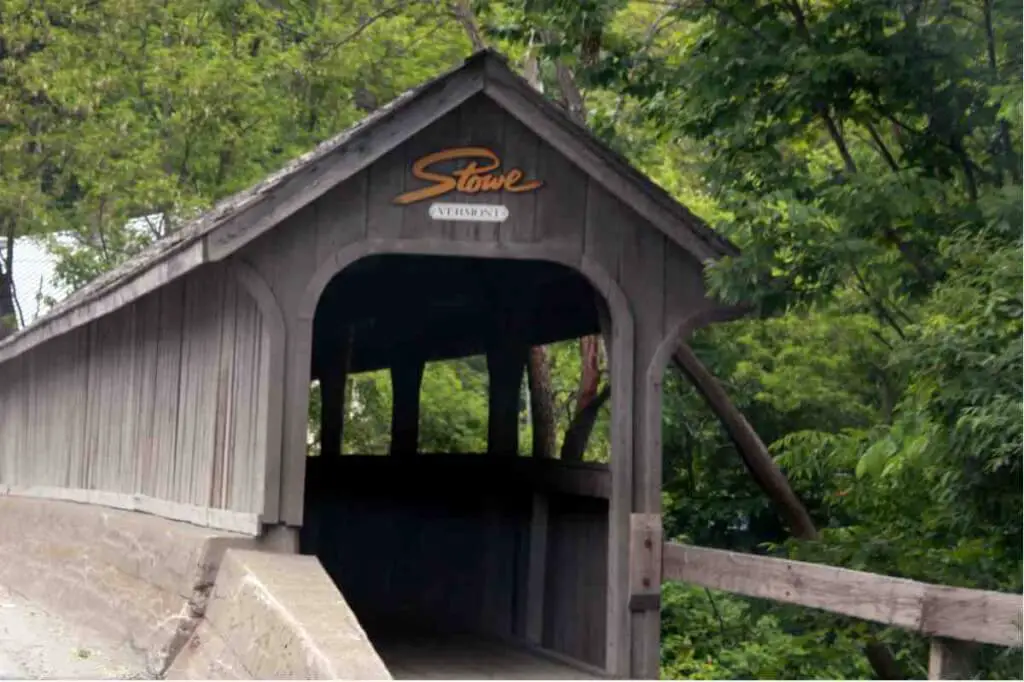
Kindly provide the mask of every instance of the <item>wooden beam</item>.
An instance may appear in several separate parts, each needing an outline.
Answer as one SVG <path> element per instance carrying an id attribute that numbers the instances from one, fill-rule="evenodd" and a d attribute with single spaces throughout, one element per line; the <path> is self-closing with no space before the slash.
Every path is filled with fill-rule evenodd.
<path id="1" fill-rule="evenodd" d="M 425 367 L 423 362 L 417 359 L 408 359 L 391 368 L 393 402 L 390 453 L 394 455 L 412 455 L 417 452 L 418 444 L 420 390 L 423 373 Z"/>
<path id="2" fill-rule="evenodd" d="M 519 403 L 523 376 L 528 350 L 527 346 L 507 345 L 490 349 L 487 354 L 489 406 L 488 421 L 488 454 L 499 454 L 513 456 L 518 454 L 518 441 Z"/>
<path id="3" fill-rule="evenodd" d="M 262 524 L 258 514 L 203 507 L 159 499 L 144 495 L 109 492 L 99 490 L 42 486 L 13 486 L 0 484 L 0 497 L 5 495 L 81 503 L 149 514 L 204 527 L 235 532 L 254 537 L 262 533 Z"/>
<path id="4" fill-rule="evenodd" d="M 970 679 L 973 666 L 973 657 L 976 652 L 977 644 L 962 642 L 938 637 L 934 637 L 931 641 L 929 657 L 928 680 L 963 680 Z"/>
<path id="5" fill-rule="evenodd" d="M 410 481 L 412 485 L 446 489 L 469 485 L 496 492 L 504 490 L 532 490 L 550 495 L 568 495 L 608 500 L 611 487 L 611 475 L 606 465 L 583 463 L 576 466 L 566 465 L 560 461 L 519 457 L 486 457 L 479 453 L 420 453 L 413 460 L 398 462 L 387 457 L 353 454 L 338 458 L 309 458 L 307 465 L 308 490 L 332 487 L 337 480 L 360 481 L 367 486 L 383 482 L 388 486 L 403 485 L 403 481 Z"/>
<path id="6" fill-rule="evenodd" d="M 663 545 L 661 515 L 657 514 L 633 513 L 631 517 L 630 538 L 630 601 L 629 606 L 631 611 L 658 611 L 660 607 L 660 599 Z"/>
<path id="7" fill-rule="evenodd" d="M 666 580 L 675 580 L 743 595 L 810 607 L 919 632 L 928 635 L 1014 647 L 1022 647 L 1022 595 L 940 586 L 899 578 L 823 565 L 667 543 L 664 549 L 664 576 Z"/>
<path id="8" fill-rule="evenodd" d="M 324 362 L 323 375 L 320 379 L 321 403 L 321 454 L 328 456 L 341 456 L 342 449 L 345 409 L 345 396 L 353 342 L 352 330 L 350 327 L 342 343 L 334 346 L 334 351 Z"/>

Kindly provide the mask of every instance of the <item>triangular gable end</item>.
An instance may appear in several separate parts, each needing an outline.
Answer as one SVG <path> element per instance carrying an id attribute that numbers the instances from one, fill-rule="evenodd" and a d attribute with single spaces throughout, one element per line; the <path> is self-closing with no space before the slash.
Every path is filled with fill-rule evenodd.
<path id="1" fill-rule="evenodd" d="M 330 154 L 276 185 L 265 202 L 224 222 L 206 237 L 207 261 L 223 259 L 339 184 L 364 169 L 457 108 L 479 92 L 486 95 L 657 228 L 701 262 L 737 253 L 737 249 L 608 147 L 568 117 L 509 68 L 501 56 L 487 49 L 471 56 L 461 67 L 423 86 L 395 106 L 389 105 L 387 115 L 371 117 Z"/>
<path id="2" fill-rule="evenodd" d="M 671 197 L 532 88 L 508 67 L 504 59 L 488 49 L 471 55 L 461 66 L 400 96 L 347 131 L 335 136 L 249 189 L 228 198 L 191 223 L 78 290 L 36 323 L 0 342 L 0 362 L 132 302 L 206 263 L 226 258 L 423 131 L 477 95 L 484 94 L 608 190 L 612 194 L 700 262 L 736 253 L 736 248 L 705 225 Z"/>

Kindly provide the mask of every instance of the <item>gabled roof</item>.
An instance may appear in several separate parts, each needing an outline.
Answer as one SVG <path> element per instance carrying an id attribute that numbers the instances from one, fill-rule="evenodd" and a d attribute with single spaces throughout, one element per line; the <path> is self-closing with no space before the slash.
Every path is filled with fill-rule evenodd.
<path id="1" fill-rule="evenodd" d="M 503 57 L 489 49 L 472 54 L 462 65 L 403 94 L 347 130 L 331 138 L 253 186 L 217 203 L 212 209 L 79 289 L 28 327 L 0 341 L 0 363 L 46 340 L 115 310 L 208 262 L 221 260 L 321 196 L 332 187 L 371 165 L 374 161 L 480 92 L 488 95 L 549 144 L 557 149 L 700 261 L 736 254 L 738 250 L 626 161 L 536 91 L 508 67 Z"/>

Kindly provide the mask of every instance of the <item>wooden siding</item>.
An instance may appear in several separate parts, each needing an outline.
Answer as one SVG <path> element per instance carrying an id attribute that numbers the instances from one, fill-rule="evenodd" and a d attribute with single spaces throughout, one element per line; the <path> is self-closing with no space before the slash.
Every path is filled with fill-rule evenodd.
<path id="1" fill-rule="evenodd" d="M 534 587 L 527 564 L 537 549 L 531 546 L 532 500 L 536 492 L 548 499 L 546 516 L 550 530 L 543 543 L 546 555 L 539 581 L 540 630 L 535 642 L 547 650 L 602 670 L 605 664 L 608 527 L 607 489 L 592 483 L 609 475 L 601 465 L 566 465 L 554 460 L 467 454 L 420 454 L 410 457 L 368 456 L 310 457 L 307 472 L 306 522 L 301 533 L 301 551 L 317 555 L 367 629 L 407 626 L 431 632 L 471 632 L 519 641 L 530 640 L 526 610 Z"/>
<path id="2" fill-rule="evenodd" d="M 647 370 L 666 337 L 708 304 L 701 279 L 702 265 L 587 174 L 486 95 L 476 96 L 323 196 L 241 250 L 236 256 L 250 265 L 267 282 L 285 316 L 287 351 L 282 516 L 290 524 L 302 524 L 302 495 L 312 316 L 320 292 L 333 276 L 363 255 L 385 252 L 552 260 L 583 270 L 606 301 L 613 293 L 602 289 L 615 286 L 628 300 L 612 313 L 620 330 L 635 323 L 635 331 L 616 340 L 631 354 L 632 368 L 620 362 L 621 379 L 630 384 L 629 395 L 647 380 Z M 534 192 L 466 196 L 453 193 L 438 199 L 447 202 L 505 204 L 511 215 L 503 224 L 433 221 L 426 216 L 430 200 L 403 206 L 393 204 L 394 197 L 424 184 L 411 176 L 411 162 L 426 153 L 468 144 L 489 146 L 500 156 L 504 168 L 521 168 L 526 179 L 540 179 L 546 184 Z M 638 439 L 643 458 L 642 470 L 624 476 L 643 508 L 654 508 L 659 502 L 660 469 L 647 458 L 659 459 Z M 614 430 L 639 429 L 645 420 L 634 410 L 649 411 L 647 404 L 635 405 L 631 395 L 624 406 L 620 398 Z M 437 164 L 438 172 L 447 172 L 463 164 L 457 161 Z M 619 449 L 628 449 L 634 435 L 618 435 Z M 626 528 L 629 509 L 618 520 Z M 668 292 L 670 282 L 682 290 Z"/>
<path id="3" fill-rule="evenodd" d="M 0 365 L 0 487 L 11 494 L 34 494 L 138 508 L 196 521 L 201 515 L 209 525 L 239 525 L 222 515 L 200 513 L 204 508 L 234 511 L 254 517 L 262 511 L 268 386 L 264 375 L 266 346 L 262 317 L 253 299 L 238 285 L 226 264 L 199 270 L 100 319 L 44 343 L 25 354 Z"/>
<path id="4" fill-rule="evenodd" d="M 605 554 L 588 580 L 603 581 L 604 618 L 595 617 L 595 627 L 605 628 L 606 641 L 601 657 L 587 644 L 568 640 L 557 645 L 576 657 L 602 662 L 613 675 L 653 676 L 658 668 L 658 610 L 651 607 L 629 612 L 629 564 L 630 513 L 660 513 L 661 459 L 660 430 L 660 384 L 666 345 L 698 315 L 712 306 L 705 295 L 701 264 L 688 251 L 651 224 L 577 163 L 529 130 L 538 122 L 509 114 L 488 95 L 477 95 L 294 215 L 277 228 L 253 240 L 236 254 L 267 282 L 283 312 L 287 338 L 281 480 L 281 521 L 302 526 L 313 317 L 320 294 L 333 276 L 365 255 L 384 253 L 549 260 L 573 267 L 587 276 L 610 310 L 613 401 L 611 481 L 602 544 Z M 445 202 L 500 203 L 509 209 L 509 218 L 501 225 L 437 221 L 426 217 L 431 200 L 403 206 L 392 203 L 396 196 L 425 184 L 411 176 L 411 163 L 423 154 L 468 144 L 490 146 L 500 158 L 504 169 L 521 168 L 525 179 L 539 179 L 546 184 L 535 192 L 470 196 L 453 193 L 438 199 Z M 569 533 L 601 534 L 593 528 L 579 529 L 556 506 L 548 539 Z M 436 166 L 438 172 L 449 172 L 463 163 Z"/>

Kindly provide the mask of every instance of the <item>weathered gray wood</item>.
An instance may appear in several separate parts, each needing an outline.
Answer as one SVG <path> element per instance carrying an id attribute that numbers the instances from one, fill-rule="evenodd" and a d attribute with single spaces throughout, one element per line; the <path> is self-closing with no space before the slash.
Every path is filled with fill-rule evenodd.
<path id="1" fill-rule="evenodd" d="M 494 348 L 487 354 L 489 406 L 488 419 L 488 453 L 512 456 L 518 455 L 519 401 L 527 353 L 527 349 L 521 346 L 508 344 Z"/>
<path id="2" fill-rule="evenodd" d="M 995 644 L 1020 648 L 1022 644 L 1022 624 L 1024 620 L 1024 597 L 1020 595 L 935 585 L 927 585 L 921 616 L 920 632 L 963 641 Z"/>
<path id="3" fill-rule="evenodd" d="M 676 580 L 753 597 L 763 598 L 815 608 L 936 636 L 1006 646 L 1021 647 L 1022 596 L 1018 595 L 940 586 L 836 567 L 667 543 L 664 550 L 664 575 L 666 580 Z"/>
<path id="4" fill-rule="evenodd" d="M 647 369 L 655 356 L 664 336 L 664 316 L 663 301 L 665 236 L 646 227 L 637 215 L 626 229 L 619 266 L 619 283 L 632 302 L 635 322 L 634 371 L 633 379 L 634 390 L 632 484 L 632 513 L 659 513 L 661 504 L 660 494 L 662 477 L 661 466 L 660 421 L 661 417 L 659 396 L 649 391 Z M 631 612 L 631 633 L 630 674 L 638 678 L 656 677 L 659 667 L 660 618 L 657 611 L 645 610 Z"/>
<path id="5" fill-rule="evenodd" d="M 408 361 L 391 368 L 393 399 L 390 452 L 393 455 L 411 455 L 417 453 L 418 445 L 420 390 L 425 363 L 411 357 Z"/>
<path id="6" fill-rule="evenodd" d="M 318 205 L 316 229 L 316 263 L 322 263 L 333 256 L 340 249 L 366 236 L 369 171 L 363 170 L 327 193 L 319 200 Z"/>
<path id="7" fill-rule="evenodd" d="M 258 514 L 184 504 L 137 494 L 130 494 L 68 487 L 20 486 L 0 483 L 0 496 L 7 495 L 83 503 L 151 514 L 200 526 L 235 532 L 255 537 L 261 533 L 262 525 Z"/>
<path id="8" fill-rule="evenodd" d="M 660 601 L 663 539 L 660 514 L 632 514 L 631 518 L 630 555 L 630 610 L 635 611 L 659 611 Z"/>
<path id="9" fill-rule="evenodd" d="M 367 218 L 366 233 L 368 238 L 395 238 L 401 236 L 404 214 L 411 209 L 394 204 L 393 199 L 406 191 L 409 174 L 405 144 L 387 154 L 368 169 L 369 185 L 367 197 Z"/>
<path id="10" fill-rule="evenodd" d="M 445 149 L 458 146 L 460 119 L 459 112 L 468 105 L 464 104 L 459 108 L 433 123 L 403 145 L 403 161 L 400 168 L 395 169 L 402 177 L 402 190 L 386 198 L 389 204 L 401 193 L 421 188 L 430 184 L 411 176 L 411 168 L 419 158 Z M 395 208 L 399 211 L 399 222 L 400 234 L 403 239 L 421 239 L 425 238 L 452 239 L 453 223 L 432 220 L 428 213 L 428 208 L 433 200 L 425 200 Z M 449 173 L 464 162 L 450 161 L 430 167 L 433 172 Z M 453 196 L 445 196 L 438 200 L 445 201 L 453 200 Z"/>
<path id="11" fill-rule="evenodd" d="M 321 455 L 326 456 L 340 456 L 342 451 L 346 386 L 347 376 L 343 362 L 335 361 L 332 366 L 320 379 L 321 411 L 321 429 L 320 433 Z M 347 348 L 339 347 L 336 352 L 340 355 L 347 354 Z"/>
<path id="12" fill-rule="evenodd" d="M 534 235 L 549 248 L 560 248 L 573 253 L 582 253 L 586 215 L 587 176 L 555 149 L 543 143 L 538 148 L 537 169 L 537 179 L 545 183 L 536 193 L 536 201 Z"/>
<path id="13" fill-rule="evenodd" d="M 608 532 L 607 509 L 603 501 L 559 496 L 550 499 L 548 510 L 548 548 L 543 643 L 546 648 L 598 667 L 606 666 L 607 629 L 606 616 Z"/>
<path id="14" fill-rule="evenodd" d="M 624 202 L 634 207 L 640 215 L 693 253 L 701 261 L 718 257 L 718 251 L 694 233 L 693 226 L 698 222 L 690 213 L 670 199 L 664 192 L 637 180 L 639 175 L 623 164 L 610 161 L 609 154 L 592 141 L 582 129 L 570 122 L 560 123 L 544 110 L 543 102 L 527 95 L 529 88 L 517 82 L 511 73 L 488 65 L 488 76 L 484 92 L 535 131 L 549 144 L 590 174 Z M 624 172 L 634 176 L 629 180 L 623 177 Z"/>
<path id="15" fill-rule="evenodd" d="M 396 148 L 406 139 L 454 109 L 482 88 L 482 74 L 476 70 L 470 70 L 456 76 L 421 98 L 417 106 L 397 110 L 393 116 L 382 119 L 364 133 L 333 151 L 330 157 L 292 177 L 267 200 L 248 213 L 244 213 L 207 237 L 208 251 L 212 260 L 224 258 L 317 199 L 327 190 L 362 170 Z"/>
<path id="16" fill-rule="evenodd" d="M 515 118 L 505 113 L 503 124 L 503 141 L 501 147 L 501 153 L 506 169 L 519 168 L 527 179 L 537 179 L 537 159 L 540 142 L 538 137 Z M 502 195 L 501 201 L 509 210 L 509 218 L 500 226 L 499 233 L 501 241 L 505 243 L 527 243 L 535 241 L 535 211 L 538 191 Z"/>
<path id="17" fill-rule="evenodd" d="M 973 664 L 973 657 L 976 652 L 976 644 L 935 637 L 931 639 L 929 657 L 928 680 L 960 680 L 971 679 Z"/>
<path id="18" fill-rule="evenodd" d="M 237 280 L 250 296 L 251 305 L 240 299 L 238 310 L 242 332 L 237 335 L 235 356 L 248 362 L 249 372 L 241 366 L 235 376 L 242 375 L 236 383 L 234 400 L 238 405 L 239 419 L 234 423 L 235 445 L 232 469 L 241 473 L 232 477 L 232 499 L 244 500 L 252 511 L 262 511 L 263 521 L 270 523 L 278 522 L 281 490 L 282 450 L 284 423 L 284 398 L 286 339 L 286 323 L 279 303 L 268 283 L 253 267 L 237 259 L 232 261 L 231 268 Z M 261 462 L 255 461 L 250 472 L 248 465 L 253 452 L 263 453 Z M 231 508 L 240 508 L 233 502 Z"/>
<path id="19" fill-rule="evenodd" d="M 203 248 L 200 242 L 179 250 L 172 250 L 163 255 L 161 259 L 150 264 L 145 271 L 122 286 L 114 288 L 108 293 L 86 303 L 64 310 L 60 316 L 49 319 L 28 330 L 14 341 L 0 348 L 0 364 L 47 340 L 79 328 L 132 302 L 168 284 L 185 272 L 196 267 L 203 262 Z"/>
<path id="20" fill-rule="evenodd" d="M 458 146 L 474 146 L 488 148 L 498 155 L 503 165 L 499 170 L 506 170 L 506 150 L 503 146 L 504 126 L 508 115 L 490 99 L 479 94 L 466 102 L 452 116 L 458 115 Z M 453 239 L 469 241 L 498 242 L 501 224 L 482 222 L 455 222 L 448 227 L 448 233 Z M 503 204 L 506 197 L 514 195 L 503 192 L 479 194 L 468 199 L 476 204 Z"/>
<path id="21" fill-rule="evenodd" d="M 548 532 L 548 499 L 546 495 L 535 493 L 532 498 L 532 504 L 529 533 L 525 615 L 525 638 L 532 643 L 541 644 L 543 640 L 544 604 L 547 570 Z"/>

